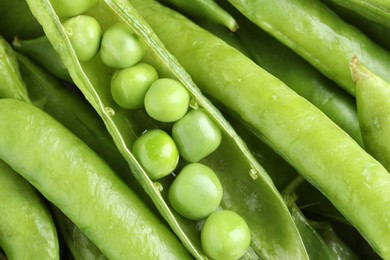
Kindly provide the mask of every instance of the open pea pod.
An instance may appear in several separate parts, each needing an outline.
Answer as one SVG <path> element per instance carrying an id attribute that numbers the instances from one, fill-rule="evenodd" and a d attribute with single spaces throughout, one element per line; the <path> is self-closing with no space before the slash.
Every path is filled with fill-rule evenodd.
<path id="1" fill-rule="evenodd" d="M 191 95 L 190 108 L 195 109 L 202 108 L 218 125 L 222 131 L 222 142 L 218 149 L 201 161 L 215 171 L 222 185 L 224 194 L 220 205 L 222 209 L 234 210 L 244 218 L 251 230 L 251 246 L 242 258 L 256 259 L 260 256 L 265 258 L 298 259 L 308 259 L 307 254 L 298 231 L 281 196 L 265 171 L 230 125 L 208 99 L 205 98 L 186 72 L 172 55 L 167 50 L 149 26 L 127 0 L 107 0 L 100 1 L 92 8 L 88 10 L 87 14 L 95 18 L 104 30 L 114 23 L 121 21 L 128 25 L 147 46 L 148 58 L 152 57 L 159 73 L 167 72 L 185 85 Z M 110 92 L 110 81 L 114 70 L 106 66 L 98 55 L 90 61 L 84 62 L 79 61 L 60 19 L 55 12 L 49 0 L 27 0 L 30 8 L 35 16 L 42 25 L 45 33 L 67 67 L 74 82 L 102 118 L 120 152 L 127 161 L 135 177 L 151 198 L 162 215 L 180 239 L 190 253 L 197 259 L 203 259 L 207 258 L 202 251 L 200 244 L 200 228 L 203 221 L 194 221 L 186 219 L 175 212 L 168 202 L 167 193 L 168 187 L 174 176 L 169 176 L 157 182 L 149 178 L 145 170 L 133 155 L 131 148 L 136 139 L 146 130 L 158 127 L 169 129 L 169 125 L 158 123 L 147 115 L 144 109 L 128 110 L 119 107 L 114 101 Z"/>

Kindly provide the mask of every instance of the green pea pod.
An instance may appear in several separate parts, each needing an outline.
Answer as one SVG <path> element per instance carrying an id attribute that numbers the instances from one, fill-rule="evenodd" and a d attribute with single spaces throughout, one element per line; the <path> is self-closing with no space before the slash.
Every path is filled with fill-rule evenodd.
<path id="1" fill-rule="evenodd" d="M 365 151 L 346 133 L 312 104 L 289 88 L 281 81 L 265 71 L 244 55 L 221 40 L 182 17 L 165 11 L 159 11 L 159 7 L 151 3 L 145 6 L 147 1 L 133 1 L 132 2 L 166 46 L 191 75 L 202 91 L 217 100 L 247 124 L 272 148 L 291 164 L 306 179 L 325 195 L 346 218 L 365 238 L 374 249 L 384 258 L 390 258 L 390 175 L 383 166 Z M 273 1 L 262 7 L 277 3 Z M 284 21 L 287 16 L 279 20 Z"/>
<path id="2" fill-rule="evenodd" d="M 348 64 L 352 56 L 356 56 L 372 70 L 386 79 L 390 80 L 390 74 L 388 68 L 390 61 L 390 53 L 379 46 L 354 27 L 345 22 L 319 1 L 292 0 L 274 1 L 257 0 L 251 1 L 227 0 L 250 20 L 269 33 L 296 52 L 324 74 L 330 78 L 352 95 L 356 92 L 351 78 Z"/>
<path id="3" fill-rule="evenodd" d="M 62 236 L 63 236 L 68 247 L 75 260 L 107 260 L 107 259 L 91 240 L 82 233 L 80 229 L 68 218 L 57 208 L 53 206 L 52 209 L 54 217 L 59 228 Z"/>
<path id="4" fill-rule="evenodd" d="M 348 133 L 363 147 L 363 142 L 360 130 L 357 116 L 355 100 L 348 94 L 299 56 L 265 32 L 244 18 L 240 19 L 240 30 L 237 31 L 237 36 L 242 42 L 242 43 L 250 53 L 253 60 L 263 68 L 284 82 L 300 95 L 307 99 L 321 110 L 338 125 Z"/>
<path id="5" fill-rule="evenodd" d="M 181 0 L 160 0 L 160 2 L 174 6 L 176 8 L 182 12 L 196 17 L 214 22 L 225 26 L 231 31 L 236 31 L 238 25 L 234 18 L 224 9 L 219 6 L 214 0 L 197 0 L 193 1 Z"/>
<path id="6" fill-rule="evenodd" d="M 19 66 L 13 50 L 9 43 L 5 41 L 5 39 L 0 36 L 0 98 L 12 98 L 30 102 L 27 91 L 26 87 L 21 77 L 19 70 Z"/>
<path id="7" fill-rule="evenodd" d="M 381 0 L 366 0 L 362 1 L 352 0 L 343 1 L 339 0 L 331 0 L 338 4 L 359 14 L 368 19 L 376 22 L 390 28 L 390 2 Z"/>
<path id="8" fill-rule="evenodd" d="M 221 208 L 235 211 L 243 217 L 251 228 L 252 236 L 252 247 L 244 257 L 251 258 L 257 258 L 257 254 L 265 256 L 301 258 L 306 259 L 307 255 L 297 229 L 280 195 L 269 177 L 218 110 L 206 99 L 192 81 L 190 77 L 167 50 L 144 20 L 128 1 L 122 0 L 111 1 L 107 0 L 98 2 L 96 6 L 85 13 L 97 19 L 103 29 L 114 23 L 121 21 L 127 24 L 148 46 L 148 51 L 154 62 L 160 64 L 161 71 L 165 69 L 172 74 L 186 86 L 191 95 L 191 105 L 192 109 L 202 108 L 220 127 L 223 135 L 221 144 L 218 149 L 201 161 L 216 172 L 224 190 L 224 194 Z M 109 84 L 113 70 L 105 66 L 98 55 L 90 61 L 80 63 L 77 58 L 59 18 L 52 8 L 48 0 L 29 0 L 28 3 L 32 11 L 42 24 L 46 34 L 68 69 L 73 80 L 102 118 L 122 155 L 126 159 L 139 182 L 151 198 L 163 216 L 188 250 L 195 257 L 201 260 L 205 258 L 200 246 L 199 229 L 201 223 L 188 220 L 176 213 L 167 202 L 167 189 L 172 180 L 172 176 L 157 182 L 150 179 L 130 150 L 135 140 L 144 130 L 165 126 L 158 125 L 146 115 L 145 110 L 126 110 L 119 107 L 112 98 L 109 89 Z M 283 238 L 277 235 L 283 233 Z"/>
<path id="9" fill-rule="evenodd" d="M 58 78 L 70 82 L 72 82 L 67 69 L 58 55 L 45 35 L 44 35 L 37 38 L 26 40 L 15 38 L 12 43 L 12 47 L 19 52 L 25 55 L 44 68 Z"/>
<path id="10" fill-rule="evenodd" d="M 356 98 L 359 120 L 365 146 L 367 151 L 383 164 L 388 171 L 390 171 L 390 149 L 385 140 L 388 140 L 390 131 L 390 115 L 389 117 L 390 106 L 388 102 L 390 95 L 390 83 L 386 81 L 371 71 L 355 57 L 351 61 L 351 74 L 356 86 Z"/>
<path id="11" fill-rule="evenodd" d="M 56 228 L 54 224 L 51 216 L 40 196 L 32 186 L 24 179 L 8 166 L 5 162 L 0 159 L 0 198 L 1 202 L 0 207 L 0 246 L 4 251 L 8 259 L 60 259 L 59 252 L 59 247 Z"/>
<path id="12" fill-rule="evenodd" d="M 189 259 L 188 254 L 177 238 L 165 224 L 151 212 L 141 199 L 136 196 L 123 181 L 121 181 L 106 163 L 84 143 L 63 126 L 45 112 L 28 103 L 10 99 L 0 99 L 0 106 L 0 157 L 27 180 L 44 196 L 57 207 L 89 237 L 108 258 L 115 259 Z"/>
<path id="13" fill-rule="evenodd" d="M 15 37 L 21 37 L 26 39 L 34 38 L 43 35 L 43 31 L 41 26 L 32 14 L 25 0 L 2 0 L 0 3 L 0 33 L 8 42 L 12 42 Z"/>

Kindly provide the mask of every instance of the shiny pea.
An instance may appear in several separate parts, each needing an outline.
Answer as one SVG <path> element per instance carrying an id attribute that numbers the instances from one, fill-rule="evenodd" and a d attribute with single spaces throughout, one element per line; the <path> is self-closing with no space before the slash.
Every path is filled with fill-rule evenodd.
<path id="1" fill-rule="evenodd" d="M 204 251 L 210 258 L 217 260 L 231 260 L 240 258 L 243 255 L 250 245 L 250 230 L 245 220 L 235 212 L 227 210 L 221 210 L 213 213 L 207 218 L 202 228 L 201 235 L 201 244 Z"/>
<path id="2" fill-rule="evenodd" d="M 174 141 L 167 133 L 162 130 L 158 129 L 154 129 L 148 131 L 136 139 L 133 146 L 133 154 L 144 168 L 151 179 L 158 179 L 163 177 L 171 173 L 176 167 L 178 163 L 179 158 L 179 154 L 176 146 Z"/>
<path id="3" fill-rule="evenodd" d="M 218 178 L 212 169 L 200 163 L 192 163 L 187 165 L 182 169 L 169 188 L 169 200 L 174 209 L 180 214 L 185 217 L 194 220 L 199 220 L 208 216 L 217 209 L 221 201 L 223 193 L 221 184 Z"/>
<path id="4" fill-rule="evenodd" d="M 95 5 L 97 2 L 97 0 L 50 0 L 51 3 L 57 14 L 62 17 L 69 17 L 78 15 L 84 12 Z"/>
<path id="5" fill-rule="evenodd" d="M 184 116 L 188 110 L 190 98 L 189 92 L 186 89 L 182 84 L 182 83 L 174 79 L 166 78 L 161 78 L 154 82 L 146 93 L 144 102 L 145 108 L 147 112 L 150 116 L 156 120 L 163 122 L 173 122 L 178 120 Z"/>
<path id="6" fill-rule="evenodd" d="M 83 15 L 79 15 L 64 21 L 63 25 L 72 45 L 72 46 L 76 53 L 77 58 L 81 61 L 87 61 L 91 59 L 96 55 L 99 50 L 101 37 L 101 28 L 97 20 L 91 16 Z"/>
<path id="7" fill-rule="evenodd" d="M 129 27 L 124 24 L 120 23 L 116 23 L 108 28 L 104 33 L 101 44 L 101 58 L 104 63 L 108 66 L 115 68 L 126 68 L 131 66 L 135 64 L 141 60 L 144 55 L 146 50 L 146 46 L 140 40 L 133 32 Z"/>
<path id="8" fill-rule="evenodd" d="M 123 108 L 128 109 L 132 109 L 139 108 L 143 107 L 144 103 L 144 98 L 148 89 L 153 82 L 158 79 L 158 75 L 156 71 L 153 67 L 148 64 L 144 63 L 139 63 L 131 67 L 120 70 L 114 74 L 111 80 L 111 93 L 114 100 L 117 104 Z"/>
<path id="9" fill-rule="evenodd" d="M 220 128 L 210 118 L 203 109 L 190 110 L 185 116 L 178 121 L 174 123 L 172 130 L 172 136 L 176 143 L 180 154 L 184 159 L 190 162 L 197 162 L 210 154 L 217 149 L 221 142 L 222 138 L 222 134 Z"/>

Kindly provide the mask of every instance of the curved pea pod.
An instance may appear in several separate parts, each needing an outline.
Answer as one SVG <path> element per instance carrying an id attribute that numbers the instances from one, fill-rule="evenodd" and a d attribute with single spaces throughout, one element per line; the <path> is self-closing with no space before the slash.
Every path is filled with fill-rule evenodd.
<path id="1" fill-rule="evenodd" d="M 191 75 L 203 92 L 219 102 L 232 113 L 239 117 L 271 147 L 285 159 L 306 179 L 326 196 L 345 217 L 363 236 L 374 249 L 384 258 L 390 258 L 390 175 L 382 165 L 364 150 L 345 132 L 316 107 L 288 87 L 281 81 L 264 70 L 238 51 L 206 31 L 203 30 L 180 15 L 160 10 L 158 6 L 151 3 L 146 6 L 145 1 L 132 1 L 132 2 L 166 46 Z"/>
<path id="2" fill-rule="evenodd" d="M 356 98 L 359 120 L 365 146 L 367 151 L 380 162 L 384 165 L 387 170 L 390 170 L 390 148 L 387 143 L 387 141 L 390 136 L 390 106 L 388 101 L 390 96 L 390 83 L 385 80 L 371 71 L 355 57 L 350 61 L 351 74 L 356 87 Z"/>
<path id="3" fill-rule="evenodd" d="M 30 102 L 27 90 L 25 85 L 21 77 L 19 70 L 19 66 L 13 50 L 9 43 L 5 41 L 5 39 L 0 36 L 0 98 L 12 98 Z"/>
<path id="4" fill-rule="evenodd" d="M 25 40 L 19 38 L 15 38 L 12 42 L 12 47 L 17 51 L 23 54 L 28 57 L 36 63 L 40 65 L 52 74 L 58 78 L 69 82 L 73 82 L 72 81 L 66 68 L 59 56 L 52 46 L 50 42 L 45 35 L 44 35 L 37 38 Z"/>
<path id="5" fill-rule="evenodd" d="M 0 99 L 0 114 L 0 157 L 35 187 L 45 198 L 56 206 L 73 222 L 77 225 L 80 229 L 109 259 L 186 259 L 190 257 L 175 235 L 111 169 L 105 162 L 84 143 L 62 125 L 42 110 L 28 103 L 9 99 Z"/>
<path id="6" fill-rule="evenodd" d="M 88 15 L 95 17 L 104 29 L 114 23 L 121 21 L 128 25 L 148 47 L 148 51 L 162 76 L 164 71 L 168 71 L 173 78 L 177 78 L 184 84 L 191 95 L 191 109 L 202 108 L 206 113 L 222 130 L 222 142 L 218 149 L 201 161 L 214 170 L 222 184 L 224 191 L 221 207 L 235 211 L 241 215 L 251 228 L 252 238 L 252 246 L 244 257 L 249 258 L 258 258 L 257 254 L 269 257 L 281 257 L 306 259 L 307 255 L 298 231 L 280 195 L 269 177 L 218 110 L 206 99 L 174 57 L 169 53 L 161 42 L 144 20 L 128 1 L 98 1 L 98 5 L 87 11 Z M 195 258 L 202 259 L 206 258 L 200 247 L 200 230 L 201 222 L 190 221 L 180 216 L 173 210 L 167 201 L 167 187 L 172 182 L 173 176 L 169 177 L 157 182 L 149 178 L 146 172 L 135 158 L 130 149 L 135 141 L 145 130 L 165 126 L 158 125 L 146 115 L 144 110 L 126 110 L 116 105 L 111 96 L 109 89 L 110 80 L 113 70 L 105 66 L 98 55 L 89 62 L 79 62 L 58 17 L 47 0 L 29 0 L 28 2 L 33 13 L 40 21 L 44 28 L 46 34 L 68 69 L 73 80 L 102 118 L 113 139 L 123 156 L 128 162 L 132 172 L 153 201 L 163 216 L 188 250 Z M 282 233 L 283 237 L 278 236 Z"/>
<path id="7" fill-rule="evenodd" d="M 220 24 L 226 27 L 231 31 L 236 31 L 238 25 L 236 21 L 226 10 L 222 8 L 213 0 L 197 0 L 193 1 L 179 0 L 160 0 L 162 3 L 171 5 L 182 12 L 187 14 L 198 18 L 207 20 L 215 23 Z"/>
<path id="8" fill-rule="evenodd" d="M 1 202 L 0 207 L 0 246 L 4 251 L 8 259 L 60 259 L 59 246 L 56 229 L 51 216 L 46 206 L 37 191 L 23 178 L 0 159 L 0 198 Z"/>
<path id="9" fill-rule="evenodd" d="M 60 231 L 60 233 L 64 239 L 66 244 L 74 259 L 79 260 L 108 260 L 104 255 L 88 237 L 68 218 L 57 208 L 53 206 L 52 209 L 53 214 Z"/>
<path id="10" fill-rule="evenodd" d="M 240 21 L 240 29 L 235 33 L 250 54 L 251 59 L 255 61 L 260 66 L 284 82 L 297 93 L 307 99 L 325 113 L 332 120 L 349 134 L 363 147 L 363 142 L 360 130 L 356 109 L 355 99 L 343 90 L 338 87 L 334 82 L 327 78 L 298 55 L 271 36 L 243 17 Z"/>
<path id="11" fill-rule="evenodd" d="M 318 1 L 293 0 L 273 1 L 258 0 L 254 1 L 227 0 L 250 20 L 269 33 L 300 55 L 320 71 L 335 82 L 349 93 L 354 96 L 355 89 L 349 73 L 349 60 L 355 55 L 372 70 L 386 79 L 390 80 L 390 74 L 388 68 L 390 61 L 390 53 L 382 48 L 353 26 L 345 22 L 322 3 Z"/>

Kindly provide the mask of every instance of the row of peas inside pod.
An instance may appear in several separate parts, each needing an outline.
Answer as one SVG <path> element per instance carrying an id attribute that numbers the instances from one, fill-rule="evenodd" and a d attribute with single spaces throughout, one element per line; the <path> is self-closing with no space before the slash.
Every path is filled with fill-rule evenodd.
<path id="1" fill-rule="evenodd" d="M 168 196 L 170 204 L 178 213 L 186 218 L 197 221 L 204 221 L 201 232 L 201 242 L 204 252 L 213 259 L 236 259 L 242 256 L 250 245 L 250 233 L 249 228 L 244 219 L 235 212 L 227 210 L 218 210 L 223 194 L 223 188 L 217 176 L 212 169 L 200 162 L 204 158 L 214 152 L 220 145 L 222 138 L 222 134 L 217 124 L 210 118 L 205 110 L 196 106 L 190 106 L 191 98 L 190 94 L 180 81 L 170 78 L 159 78 L 157 71 L 149 64 L 141 62 L 147 47 L 127 25 L 120 23 L 116 23 L 110 26 L 103 32 L 100 25 L 96 19 L 83 13 L 96 4 L 97 0 L 80 1 L 78 7 L 68 6 L 66 1 L 51 1 L 58 14 L 64 17 L 63 25 L 78 59 L 83 62 L 91 61 L 99 52 L 102 62 L 114 70 L 110 83 L 112 97 L 119 106 L 126 109 L 145 109 L 147 113 L 153 120 L 170 124 L 171 134 L 161 129 L 145 129 L 144 133 L 133 143 L 132 152 L 151 179 L 156 180 L 170 175 L 177 170 L 180 158 L 185 162 L 185 166 L 180 169 L 169 188 Z"/>

